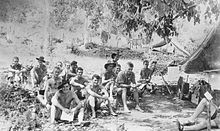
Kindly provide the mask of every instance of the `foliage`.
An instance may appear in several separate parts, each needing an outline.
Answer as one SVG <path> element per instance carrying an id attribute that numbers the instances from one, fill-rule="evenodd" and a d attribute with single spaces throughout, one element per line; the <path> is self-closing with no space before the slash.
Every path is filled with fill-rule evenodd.
<path id="1" fill-rule="evenodd" d="M 0 20 L 6 22 L 12 22 L 23 23 L 27 22 L 27 18 L 28 16 L 32 16 L 36 14 L 37 11 L 38 13 L 41 11 L 36 10 L 35 5 L 33 5 L 30 1 L 18 0 L 1 0 L 0 3 Z"/>
<path id="2" fill-rule="evenodd" d="M 65 0 L 52 0 L 52 4 L 55 8 L 52 12 L 52 16 L 56 17 L 57 21 L 55 24 L 62 26 L 68 19 L 69 15 L 74 13 L 77 8 L 83 9 L 86 13 L 89 18 L 90 22 L 88 26 L 89 30 L 94 30 L 103 29 L 106 31 L 110 31 L 114 30 L 114 33 L 118 34 L 119 33 L 126 36 L 130 38 L 132 37 L 131 33 L 136 31 L 141 30 L 142 34 L 150 40 L 154 31 L 161 37 L 166 39 L 172 36 L 178 35 L 178 33 L 175 24 L 175 20 L 179 18 L 186 19 L 194 22 L 194 24 L 200 23 L 201 15 L 201 10 L 199 5 L 202 4 L 207 6 L 205 14 L 205 18 L 209 18 L 212 23 L 211 17 L 214 16 L 217 21 L 220 13 L 220 6 L 216 0 L 179 0 L 107 0 L 103 1 L 97 0 L 75 0 L 71 1 Z M 106 11 L 106 10 L 111 12 L 107 15 L 103 15 Z M 105 26 L 108 26 L 107 30 Z M 151 18 L 147 18 L 150 16 Z"/>
<path id="3" fill-rule="evenodd" d="M 122 26 L 124 27 L 124 31 L 128 33 L 129 34 L 132 30 L 136 31 L 140 28 L 143 28 L 145 33 L 149 36 L 151 36 L 153 31 L 154 31 L 160 36 L 163 38 L 170 37 L 168 36 L 178 35 L 178 33 L 174 24 L 175 19 L 180 18 L 184 18 L 191 22 L 192 17 L 194 20 L 194 24 L 199 23 L 200 23 L 200 16 L 199 12 L 195 7 L 199 4 L 194 2 L 197 2 L 195 1 L 191 1 L 187 3 L 183 0 L 110 0 L 113 2 L 113 6 L 111 6 L 115 19 L 122 21 Z M 216 16 L 216 20 L 219 15 L 219 6 L 214 0 L 210 0 L 209 3 L 210 6 L 208 6 L 206 15 L 207 13 L 210 19 L 211 18 L 211 14 L 215 14 Z M 155 12 L 151 15 L 155 15 L 153 19 L 147 22 L 143 13 L 148 10 L 152 10 Z"/>
<path id="4" fill-rule="evenodd" d="M 105 26 L 109 26 L 109 30 L 117 30 L 116 32 L 120 33 L 124 35 L 131 37 L 131 33 L 141 29 L 150 39 L 154 31 L 160 36 L 164 38 L 175 35 L 178 35 L 175 25 L 175 20 L 179 18 L 187 19 L 189 21 L 194 21 L 194 24 L 199 23 L 202 16 L 201 11 L 200 5 L 206 5 L 206 9 L 204 17 L 211 20 L 210 21 L 211 24 L 213 16 L 217 21 L 220 13 L 220 5 L 217 0 L 104 0 L 106 1 L 98 0 L 50 0 L 50 6 L 52 7 L 50 11 L 50 17 L 51 25 L 55 24 L 54 25 L 59 28 L 64 28 L 67 23 L 71 23 L 71 17 L 80 9 L 86 12 L 86 17 L 89 17 L 90 23 L 88 28 L 92 30 L 97 30 Z M 0 19 L 6 21 L 16 21 L 21 23 L 25 22 L 28 15 L 30 15 L 36 11 L 33 4 L 28 1 L 18 0 L 2 0 L 0 3 L 1 4 L 0 8 L 1 12 L 0 15 Z M 106 11 L 110 11 L 108 15 L 105 15 Z"/>
<path id="5" fill-rule="evenodd" d="M 43 111 L 42 110 L 40 111 L 40 104 L 36 104 L 36 100 L 34 96 L 29 91 L 19 87 L 9 87 L 5 85 L 1 84 L 1 88 L 0 92 L 1 96 L 0 101 L 1 103 L 0 110 L 3 116 L 4 116 L 13 123 L 11 129 L 14 130 L 33 130 L 37 128 L 41 128 L 42 122 L 44 122 L 45 121 L 41 114 L 39 113 Z M 41 121 L 38 119 L 41 118 Z"/>
<path id="6" fill-rule="evenodd" d="M 73 44 L 71 48 L 71 53 L 72 53 L 76 55 L 80 55 L 80 49 L 79 51 L 78 47 L 74 46 Z"/>

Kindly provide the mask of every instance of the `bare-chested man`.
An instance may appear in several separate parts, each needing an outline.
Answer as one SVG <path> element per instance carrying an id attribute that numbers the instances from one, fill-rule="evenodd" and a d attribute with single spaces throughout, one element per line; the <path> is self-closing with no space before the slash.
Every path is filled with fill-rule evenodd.
<path id="1" fill-rule="evenodd" d="M 58 89 L 59 89 L 53 97 L 52 99 L 51 114 L 51 123 L 55 123 L 56 121 L 61 119 L 62 112 L 64 112 L 68 114 L 72 114 L 78 112 L 79 112 L 78 117 L 78 124 L 81 124 L 83 121 L 84 113 L 84 109 L 82 105 L 83 105 L 80 101 L 77 96 L 74 92 L 70 90 L 70 86 L 68 82 L 64 82 Z M 77 106 L 71 109 L 70 110 L 72 101 L 76 102 L 77 104 Z"/>
<path id="2" fill-rule="evenodd" d="M 100 85 L 101 76 L 100 78 L 100 76 L 95 74 L 95 75 L 92 76 L 92 81 L 86 88 L 86 89 L 88 93 L 88 104 L 92 111 L 92 118 L 95 118 L 96 116 L 96 109 L 100 107 L 101 103 L 106 101 L 107 99 L 108 103 L 108 107 L 110 111 L 111 115 L 117 116 L 115 115 L 117 115 L 113 110 L 111 106 L 111 103 L 110 102 L 108 93 L 105 89 L 105 88 Z"/>
<path id="3" fill-rule="evenodd" d="M 66 81 L 70 81 L 71 76 L 72 77 L 75 77 L 76 75 L 77 62 L 76 61 L 72 61 L 71 63 L 68 61 L 65 62 L 65 67 L 62 72 L 61 71 L 60 78 L 61 76 L 63 80 Z"/>
<path id="4" fill-rule="evenodd" d="M 58 67 L 54 67 L 53 71 L 52 76 L 51 78 L 45 81 L 45 87 L 41 90 L 39 91 L 38 98 L 42 104 L 48 107 L 50 104 L 51 106 L 51 99 L 55 93 L 57 90 L 58 92 L 58 88 L 61 84 L 62 83 L 62 79 L 59 77 L 60 71 L 60 69 Z"/>
<path id="5" fill-rule="evenodd" d="M 77 72 L 76 76 L 71 78 L 70 83 L 73 87 L 73 89 L 72 89 L 77 95 L 80 100 L 85 100 L 86 91 L 85 87 L 88 85 L 89 81 L 85 79 L 82 75 L 83 75 L 83 68 L 79 67 L 77 68 Z"/>

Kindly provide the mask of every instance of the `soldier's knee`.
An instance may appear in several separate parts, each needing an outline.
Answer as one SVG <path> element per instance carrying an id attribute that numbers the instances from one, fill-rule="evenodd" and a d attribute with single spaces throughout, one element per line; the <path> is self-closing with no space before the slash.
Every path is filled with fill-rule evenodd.
<path id="1" fill-rule="evenodd" d="M 203 98 L 200 103 L 205 104 L 207 104 L 208 100 L 207 102 L 206 98 Z"/>
<path id="2" fill-rule="evenodd" d="M 91 96 L 89 96 L 88 99 L 88 101 L 91 106 L 95 106 L 95 97 Z"/>

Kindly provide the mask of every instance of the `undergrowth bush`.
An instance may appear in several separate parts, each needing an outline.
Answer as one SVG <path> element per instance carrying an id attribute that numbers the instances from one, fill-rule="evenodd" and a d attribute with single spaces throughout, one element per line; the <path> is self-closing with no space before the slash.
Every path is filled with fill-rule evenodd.
<path id="1" fill-rule="evenodd" d="M 47 114 L 44 108 L 41 107 L 41 106 L 36 100 L 35 96 L 31 92 L 20 87 L 10 87 L 6 85 L 8 84 L 2 83 L 0 85 L 0 112 L 2 116 L 6 118 L 6 120 L 10 121 L 12 125 L 10 129 L 11 131 L 26 130 L 31 130 L 40 129 L 45 122 L 49 115 L 41 115 L 43 114 Z"/>

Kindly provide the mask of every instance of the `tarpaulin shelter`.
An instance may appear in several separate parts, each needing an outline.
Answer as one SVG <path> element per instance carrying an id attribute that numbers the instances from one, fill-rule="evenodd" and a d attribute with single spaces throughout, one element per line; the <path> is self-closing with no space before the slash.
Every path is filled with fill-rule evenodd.
<path id="1" fill-rule="evenodd" d="M 160 51 L 157 49 L 155 48 L 160 48 L 166 46 L 164 45 L 168 45 L 168 43 L 172 45 L 174 47 L 179 51 L 185 55 L 186 56 L 190 56 L 190 55 L 184 48 L 183 46 L 182 48 L 182 46 L 177 43 L 179 42 L 173 42 L 175 41 L 171 40 L 168 42 L 167 42 L 164 40 L 160 42 L 153 45 L 152 44 L 153 51 L 161 52 L 162 53 L 167 54 L 165 53 L 170 53 L 170 51 L 166 52 Z M 172 50 L 174 49 L 172 48 L 168 48 Z"/>
<path id="2" fill-rule="evenodd" d="M 207 72 L 220 71 L 220 24 L 216 25 L 218 26 L 213 27 L 202 43 L 198 48 L 185 62 L 182 66 L 183 71 L 186 73 L 191 74 L 203 72 Z"/>

